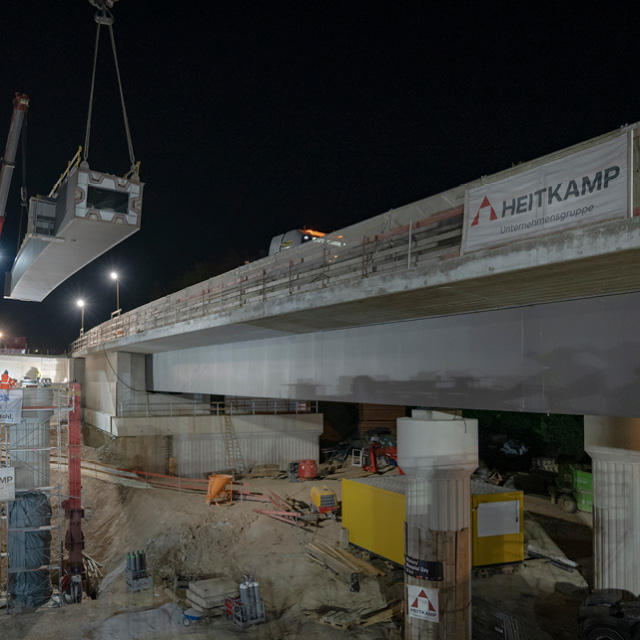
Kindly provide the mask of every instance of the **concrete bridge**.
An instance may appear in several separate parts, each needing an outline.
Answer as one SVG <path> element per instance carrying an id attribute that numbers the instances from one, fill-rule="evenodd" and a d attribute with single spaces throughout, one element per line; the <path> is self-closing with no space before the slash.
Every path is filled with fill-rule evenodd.
<path id="1" fill-rule="evenodd" d="M 640 542 L 640 525 L 635 515 L 640 511 L 640 422 L 640 341 L 636 322 L 640 301 L 640 206 L 638 129 L 636 125 L 387 213 L 329 235 L 323 242 L 310 242 L 205 281 L 106 322 L 81 336 L 72 346 L 75 367 L 85 381 L 87 413 L 94 424 L 110 416 L 121 397 L 139 398 L 147 392 L 236 395 L 286 399 L 384 403 L 418 406 L 585 414 L 585 448 L 594 460 L 594 535 L 596 588 L 616 587 L 640 594 L 640 568 L 635 552 Z M 440 525 L 437 513 L 463 513 L 469 503 L 468 476 L 477 463 L 477 442 L 473 428 L 423 412 L 399 426 L 400 464 L 407 467 L 418 492 L 407 500 L 407 525 L 428 542 L 431 529 L 447 531 L 453 541 L 468 535 L 468 519 Z M 467 608 L 440 606 L 440 620 L 451 637 L 469 637 Z M 458 567 L 442 584 L 468 600 L 468 567 Z M 433 623 L 406 619 L 416 638 Z M 193 428 L 182 423 L 171 426 L 177 434 Z"/>
<path id="2" fill-rule="evenodd" d="M 72 346 L 73 356 L 91 359 L 107 351 L 145 355 L 145 389 L 163 392 L 213 393 L 249 396 L 603 415 L 640 415 L 639 369 L 640 346 L 632 318 L 640 300 L 640 221 L 638 211 L 637 171 L 627 171 L 639 162 L 632 152 L 638 142 L 635 126 L 389 212 L 329 235 L 324 242 L 309 242 L 210 279 L 117 317 L 85 333 Z M 514 212 L 537 201 L 544 205 L 530 232 L 513 237 L 512 228 L 533 224 Z M 540 230 L 535 223 L 566 215 L 566 221 Z M 495 224 L 495 238 L 472 234 Z M 547 203 L 552 193 L 565 194 L 565 201 Z M 587 219 L 582 213 L 590 208 L 603 213 Z M 550 184 L 534 192 L 531 184 Z M 580 197 L 569 204 L 574 188 Z M 617 194 L 613 192 L 614 178 L 619 181 Z"/>

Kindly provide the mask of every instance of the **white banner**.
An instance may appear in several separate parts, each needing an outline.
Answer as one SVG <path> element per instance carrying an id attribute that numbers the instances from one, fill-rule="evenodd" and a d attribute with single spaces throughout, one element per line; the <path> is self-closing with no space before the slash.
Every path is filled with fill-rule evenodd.
<path id="1" fill-rule="evenodd" d="M 438 603 L 438 590 L 419 586 L 407 585 L 408 593 L 409 616 L 427 620 L 438 623 L 439 622 Z"/>
<path id="2" fill-rule="evenodd" d="M 15 469 L 10 467 L 5 468 L 0 468 L 0 502 L 10 501 L 15 500 Z"/>
<path id="3" fill-rule="evenodd" d="M 465 212 L 465 229 L 464 252 L 475 251 L 602 220 L 626 216 L 628 212 L 628 177 L 627 173 L 628 135 L 624 134 L 610 140 L 571 155 L 492 183 L 471 189 L 467 193 Z"/>
<path id="4" fill-rule="evenodd" d="M 17 424 L 21 422 L 22 418 L 23 394 L 23 389 L 0 389 L 0 422 L 3 422 L 7 424 Z"/>

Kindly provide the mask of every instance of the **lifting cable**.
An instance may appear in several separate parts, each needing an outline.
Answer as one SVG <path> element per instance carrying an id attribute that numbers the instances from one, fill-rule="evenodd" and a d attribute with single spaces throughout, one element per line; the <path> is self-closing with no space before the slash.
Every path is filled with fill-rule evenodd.
<path id="1" fill-rule="evenodd" d="M 95 82 L 101 25 L 108 26 L 120 96 L 131 167 L 125 177 L 139 180 L 139 163 L 136 163 L 124 98 L 123 90 L 119 68 L 113 29 L 114 18 L 107 6 L 113 6 L 113 1 L 105 0 L 88 0 L 99 9 L 94 16 L 97 26 L 92 77 L 83 158 L 83 162 L 88 167 L 89 142 L 91 129 L 92 111 L 94 98 Z"/>

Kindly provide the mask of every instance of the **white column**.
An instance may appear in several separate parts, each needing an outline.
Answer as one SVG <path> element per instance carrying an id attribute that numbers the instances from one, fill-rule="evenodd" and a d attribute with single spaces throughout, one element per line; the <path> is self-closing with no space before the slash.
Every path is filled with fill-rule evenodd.
<path id="1" fill-rule="evenodd" d="M 405 622 L 405 639 L 410 640 L 471 640 L 470 475 L 478 465 L 477 421 L 433 411 L 414 411 L 412 418 L 398 418 L 398 451 L 399 465 L 407 475 L 405 555 L 405 594 L 408 612 Z"/>
<path id="2" fill-rule="evenodd" d="M 584 416 L 585 449 L 592 459 L 593 471 L 593 503 L 594 577 L 595 589 L 620 589 L 628 591 L 636 596 L 640 595 L 640 557 L 638 553 L 640 546 L 640 418 Z"/>

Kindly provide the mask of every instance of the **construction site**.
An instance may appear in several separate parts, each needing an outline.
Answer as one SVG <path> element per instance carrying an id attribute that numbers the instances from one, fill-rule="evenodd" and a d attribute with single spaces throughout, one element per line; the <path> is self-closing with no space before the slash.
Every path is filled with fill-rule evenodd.
<path id="1" fill-rule="evenodd" d="M 0 638 L 95 640 L 161 640 L 177 638 L 484 640 L 636 640 L 640 637 L 640 417 L 637 318 L 640 296 L 640 124 L 628 124 L 418 200 L 330 231 L 276 226 L 251 260 L 236 254 L 221 270 L 197 263 L 184 279 L 165 279 L 159 264 L 179 273 L 182 257 L 172 243 L 180 226 L 193 226 L 190 236 L 218 236 L 228 250 L 223 221 L 211 222 L 211 193 L 225 181 L 209 172 L 200 175 L 206 206 L 192 206 L 192 181 L 150 185 L 154 214 L 144 225 L 160 227 L 163 211 L 172 210 L 159 241 L 146 239 L 144 263 L 161 276 L 127 312 L 121 300 L 121 273 L 106 260 L 141 236 L 144 185 L 133 142 L 113 28 L 116 0 L 89 0 L 95 34 L 84 140 L 46 196 L 26 193 L 26 121 L 32 97 L 15 91 L 0 176 L 0 234 L 12 225 L 19 239 L 14 261 L 5 275 L 4 297 L 28 327 L 57 324 L 47 300 L 74 307 L 80 331 L 59 322 L 60 335 L 74 335 L 62 352 L 35 347 L 3 316 L 0 334 Z M 89 149 L 105 76 L 113 81 L 109 119 L 125 129 L 126 172 L 89 165 Z M 114 288 L 116 309 L 100 316 L 74 283 L 98 262 Z M 181 132 L 173 110 L 170 133 L 154 131 L 146 148 L 170 157 L 158 140 Z M 17 223 L 5 212 L 18 186 L 12 175 L 22 161 Z M 197 224 L 181 211 L 206 210 L 206 222 Z M 180 193 L 179 215 L 167 204 L 168 192 Z M 112 152 L 112 129 L 96 138 Z M 201 162 L 185 163 L 191 181 Z M 214 145 L 208 141 L 198 153 L 208 158 Z M 99 60 L 110 68 L 101 78 Z"/>
<path id="2" fill-rule="evenodd" d="M 77 385 L 24 389 L 23 419 L 14 425 L 3 423 L 3 466 L 15 473 L 15 500 L 2 503 L 2 613 L 0 626 L 7 637 L 50 638 L 63 633 L 79 639 L 211 637 L 242 638 L 250 631 L 255 638 L 402 638 L 404 610 L 404 504 L 407 479 L 397 465 L 394 424 L 400 407 L 364 405 L 359 408 L 360 447 L 340 445 L 322 452 L 324 463 L 309 459 L 287 464 L 248 464 L 249 449 L 240 446 L 232 423 L 242 423 L 242 408 L 233 400 L 215 409 L 225 412 L 225 467 L 193 477 L 181 476 L 174 455 L 167 456 L 163 473 L 143 469 L 150 438 L 113 438 L 78 421 L 80 392 Z M 495 627 L 515 638 L 575 638 L 575 608 L 587 589 L 591 571 L 589 519 L 565 513 L 549 500 L 498 487 L 481 474 L 471 482 L 473 503 L 514 504 L 524 524 L 513 534 L 483 546 L 473 532 L 473 616 L 478 632 Z M 552 533 L 559 536 L 572 561 L 544 530 L 553 521 Z M 268 407 L 265 401 L 257 411 L 278 410 L 292 418 L 291 407 Z M 255 598 L 250 605 L 247 585 L 254 585 Z M 366 434 L 387 432 L 369 443 Z M 244 409 L 256 416 L 256 401 Z"/>

